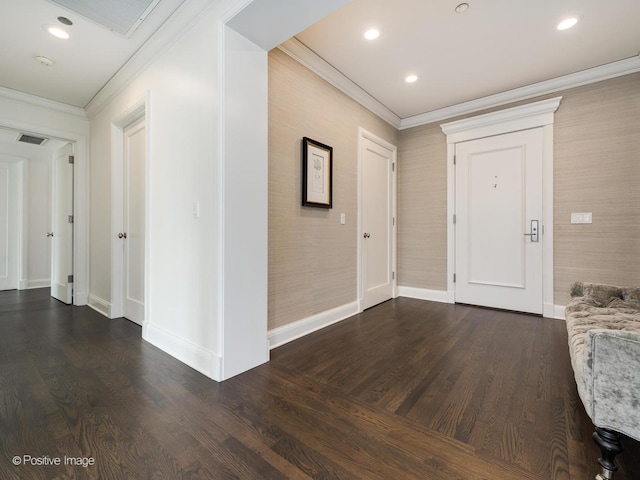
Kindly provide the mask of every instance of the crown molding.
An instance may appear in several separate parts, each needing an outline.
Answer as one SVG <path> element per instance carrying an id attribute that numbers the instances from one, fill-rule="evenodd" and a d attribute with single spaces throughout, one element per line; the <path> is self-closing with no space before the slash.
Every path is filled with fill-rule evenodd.
<path id="1" fill-rule="evenodd" d="M 401 128 L 401 119 L 381 103 L 319 56 L 296 38 L 295 37 L 279 45 L 279 49 L 338 89 L 370 111 L 397 129 Z"/>
<path id="2" fill-rule="evenodd" d="M 49 109 L 83 118 L 86 118 L 85 112 L 82 108 L 70 105 L 41 97 L 0 86 L 0 97 L 18 101 Z"/>
<path id="3" fill-rule="evenodd" d="M 640 56 L 630 58 L 571 74 L 485 97 L 402 119 L 401 124 L 401 130 L 448 119 L 507 104 L 557 92 L 629 74 L 640 72 Z"/>
<path id="4" fill-rule="evenodd" d="M 125 63 L 91 100 L 84 109 L 89 118 L 94 116 L 129 85 L 132 81 L 178 41 L 201 17 L 204 12 L 214 6 L 223 8 L 230 2 L 211 2 L 211 0 L 188 0 L 181 4 L 169 18 L 131 58 Z"/>
<path id="5" fill-rule="evenodd" d="M 278 48 L 381 118 L 400 130 L 441 121 L 516 102 L 610 79 L 629 74 L 640 72 L 640 55 L 578 72 L 466 102 L 402 119 L 348 78 L 294 37 L 282 44 Z"/>

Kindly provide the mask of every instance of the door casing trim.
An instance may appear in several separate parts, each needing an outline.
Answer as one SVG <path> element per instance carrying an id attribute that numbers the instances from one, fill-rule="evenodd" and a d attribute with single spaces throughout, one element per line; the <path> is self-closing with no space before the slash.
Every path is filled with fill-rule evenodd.
<path id="1" fill-rule="evenodd" d="M 391 151 L 392 153 L 392 163 L 395 164 L 395 169 L 392 173 L 392 183 L 391 200 L 392 204 L 391 213 L 393 218 L 397 219 L 397 147 L 363 128 L 359 126 L 358 133 L 358 191 L 357 248 L 357 280 L 358 312 L 363 312 L 363 291 L 362 264 L 362 255 L 361 240 L 363 232 L 362 202 L 363 204 L 362 169 L 363 139 L 367 139 Z M 395 272 L 395 277 L 392 282 L 392 293 L 394 299 L 398 296 L 397 254 L 397 221 L 393 226 L 391 244 L 392 271 Z"/>
<path id="2" fill-rule="evenodd" d="M 543 127 L 543 216 L 542 220 L 543 272 L 543 317 L 555 318 L 553 275 L 554 268 L 553 259 L 553 132 L 554 114 L 559 107 L 562 97 L 554 98 L 439 125 L 447 138 L 447 292 L 451 298 L 455 298 L 455 284 L 453 279 L 455 271 L 455 227 L 453 221 L 455 210 L 455 169 L 454 160 L 456 143 L 539 127 Z"/>
<path id="3" fill-rule="evenodd" d="M 117 237 L 123 226 L 124 217 L 123 192 L 124 132 L 125 128 L 143 118 L 148 122 L 150 117 L 150 94 L 146 91 L 146 96 L 136 102 L 112 121 L 111 128 L 111 266 L 111 299 L 110 318 L 118 318 L 123 316 L 124 310 L 124 254 L 121 241 Z M 145 247 L 144 296 L 145 310 L 143 324 L 143 337 L 144 339 L 148 325 L 148 311 L 147 304 L 149 296 L 149 213 L 149 157 L 150 159 L 148 124 L 147 125 L 146 139 L 145 178 Z"/>

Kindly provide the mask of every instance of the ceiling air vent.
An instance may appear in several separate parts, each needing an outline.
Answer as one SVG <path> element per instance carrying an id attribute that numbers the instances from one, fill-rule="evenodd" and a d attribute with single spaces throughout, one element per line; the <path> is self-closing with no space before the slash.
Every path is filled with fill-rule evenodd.
<path id="1" fill-rule="evenodd" d="M 21 133 L 20 133 L 17 139 L 17 141 L 30 144 L 37 145 L 42 145 L 49 139 Z"/>
<path id="2" fill-rule="evenodd" d="M 85 17 L 86 18 L 126 37 L 130 36 L 159 2 L 161 0 L 51 0 L 51 1 Z"/>

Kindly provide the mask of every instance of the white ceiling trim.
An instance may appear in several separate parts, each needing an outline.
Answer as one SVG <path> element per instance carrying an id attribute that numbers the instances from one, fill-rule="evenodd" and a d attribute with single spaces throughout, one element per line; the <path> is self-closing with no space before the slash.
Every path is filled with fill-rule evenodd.
<path id="1" fill-rule="evenodd" d="M 41 97 L 0 86 L 0 96 L 6 98 L 46 108 L 60 112 L 73 115 L 84 118 L 86 118 L 85 111 L 81 108 Z"/>
<path id="2" fill-rule="evenodd" d="M 640 56 L 636 56 L 623 60 L 545 81 L 467 102 L 436 110 L 426 113 L 402 119 L 400 130 L 440 121 L 459 116 L 535 97 L 549 94 L 625 75 L 640 72 Z"/>
<path id="3" fill-rule="evenodd" d="M 211 0 L 186 0 L 134 55 L 127 61 L 101 89 L 87 105 L 84 110 L 89 118 L 93 117 L 117 95 L 123 91 L 133 80 L 181 38 L 201 17 L 204 11 L 213 6 Z M 219 2 L 213 4 L 218 6 Z"/>
<path id="4" fill-rule="evenodd" d="M 278 47 L 282 51 L 319 76 L 357 102 L 388 123 L 396 128 L 401 128 L 401 118 L 394 113 L 364 90 L 348 78 L 294 37 Z"/>
<path id="5" fill-rule="evenodd" d="M 485 97 L 402 119 L 306 46 L 297 39 L 293 38 L 282 44 L 279 48 L 306 67 L 393 126 L 401 130 L 444 120 L 507 104 L 561 91 L 633 73 L 640 72 L 640 55 L 597 67 Z"/>

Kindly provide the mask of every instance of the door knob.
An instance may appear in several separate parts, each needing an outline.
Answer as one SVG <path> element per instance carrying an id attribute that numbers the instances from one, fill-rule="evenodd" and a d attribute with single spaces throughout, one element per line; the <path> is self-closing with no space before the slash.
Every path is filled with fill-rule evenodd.
<path id="1" fill-rule="evenodd" d="M 118 238 L 123 239 L 123 238 L 125 239 L 127 238 L 127 234 L 125 233 L 119 233 L 118 236 Z"/>
<path id="2" fill-rule="evenodd" d="M 368 233 L 364 233 L 364 238 L 370 238 L 371 235 Z"/>

